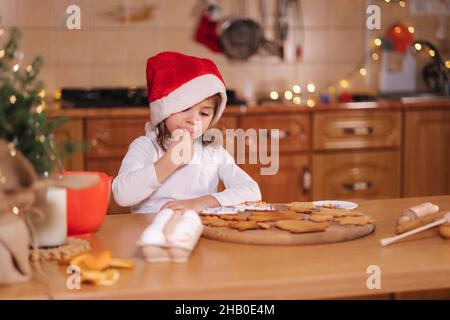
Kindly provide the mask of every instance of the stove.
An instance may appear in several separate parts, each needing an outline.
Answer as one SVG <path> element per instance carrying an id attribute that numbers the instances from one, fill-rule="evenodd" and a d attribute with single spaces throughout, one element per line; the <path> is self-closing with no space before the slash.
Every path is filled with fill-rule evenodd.
<path id="1" fill-rule="evenodd" d="M 75 88 L 63 88 L 61 91 L 61 102 L 63 107 L 72 108 L 111 108 L 118 107 L 122 108 L 131 107 L 148 107 L 147 92 L 147 87 L 118 87 L 116 88 L 97 88 L 93 89 Z M 227 90 L 227 105 L 241 105 L 246 102 L 238 98 L 233 90 Z"/>
<path id="2" fill-rule="evenodd" d="M 139 87 L 134 87 L 126 88 L 121 87 L 117 88 L 99 88 L 93 89 L 71 88 L 63 88 L 61 91 L 61 98 L 63 107 L 84 108 L 98 107 L 99 108 L 103 107 L 107 108 L 112 107 L 148 107 L 147 96 L 147 88 Z"/>

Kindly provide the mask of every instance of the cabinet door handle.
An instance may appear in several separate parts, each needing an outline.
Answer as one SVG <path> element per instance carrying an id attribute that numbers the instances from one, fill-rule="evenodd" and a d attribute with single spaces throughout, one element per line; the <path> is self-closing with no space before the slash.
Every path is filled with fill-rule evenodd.
<path id="1" fill-rule="evenodd" d="M 345 183 L 343 184 L 343 188 L 353 191 L 360 191 L 367 190 L 371 188 L 373 184 L 371 181 L 358 181 L 360 182 L 349 183 Z"/>
<path id="2" fill-rule="evenodd" d="M 343 130 L 344 134 L 351 135 L 360 136 L 369 135 L 373 133 L 374 131 L 373 127 L 349 127 L 347 128 L 343 128 Z"/>
<path id="3" fill-rule="evenodd" d="M 278 132 L 276 133 L 271 129 L 267 129 L 266 133 L 267 139 L 270 139 L 272 137 L 280 139 L 283 139 L 289 137 L 291 134 L 289 130 L 284 130 L 278 129 Z M 245 138 L 245 145 L 248 146 L 250 145 L 250 138 L 246 137 Z M 253 141 L 251 142 L 255 142 L 255 143 L 257 142 Z"/>
<path id="4" fill-rule="evenodd" d="M 108 130 L 103 130 L 103 131 L 97 134 L 91 141 L 92 146 L 95 147 L 96 147 L 105 140 L 109 138 L 110 136 L 110 131 Z"/>
<path id="5" fill-rule="evenodd" d="M 303 169 L 302 179 L 301 184 L 303 191 L 304 194 L 308 194 L 311 189 L 312 183 L 312 175 L 310 170 L 308 166 L 304 166 Z"/>
<path id="6" fill-rule="evenodd" d="M 291 134 L 289 130 L 286 130 L 278 129 L 278 133 L 275 133 L 275 131 L 269 130 L 267 130 L 267 138 L 271 138 L 272 137 L 282 139 L 289 137 Z"/>

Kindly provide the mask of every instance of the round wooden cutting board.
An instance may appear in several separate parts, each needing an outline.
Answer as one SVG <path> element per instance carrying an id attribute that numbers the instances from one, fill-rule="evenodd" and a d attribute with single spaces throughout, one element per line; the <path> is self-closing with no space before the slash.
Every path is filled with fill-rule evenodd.
<path id="1" fill-rule="evenodd" d="M 347 241 L 361 238 L 372 233 L 375 229 L 375 224 L 367 224 L 362 226 L 354 225 L 340 225 L 335 222 L 327 222 L 329 225 L 325 231 L 320 232 L 298 233 L 291 233 L 287 231 L 279 229 L 274 226 L 269 229 L 248 230 L 244 231 L 223 227 L 218 227 L 204 226 L 202 236 L 209 239 L 235 243 L 261 245 L 307 245 L 331 243 Z M 282 204 L 274 204 L 275 209 L 280 210 L 287 210 L 288 208 Z"/>
<path id="2" fill-rule="evenodd" d="M 328 228 L 322 232 L 301 233 L 297 234 L 291 233 L 287 231 L 281 230 L 275 227 L 265 230 L 261 229 L 257 230 L 253 230 L 239 231 L 235 229 L 220 227 L 214 227 L 204 226 L 203 237 L 210 239 L 228 242 L 247 244 L 264 245 L 306 245 L 332 243 L 352 240 L 363 237 L 373 232 L 375 228 L 375 224 L 368 224 L 363 226 L 349 225 L 339 225 L 332 222 Z"/>

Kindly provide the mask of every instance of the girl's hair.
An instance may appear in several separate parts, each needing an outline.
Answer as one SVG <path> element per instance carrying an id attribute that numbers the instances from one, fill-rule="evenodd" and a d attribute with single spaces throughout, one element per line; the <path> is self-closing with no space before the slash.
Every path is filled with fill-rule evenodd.
<path id="1" fill-rule="evenodd" d="M 160 147 L 164 150 L 167 150 L 165 143 L 170 137 L 171 135 L 166 126 L 165 121 L 160 122 L 156 127 L 157 131 L 157 142 Z M 221 98 L 220 93 L 217 93 L 207 98 L 208 99 L 212 99 L 212 103 L 214 108 L 213 115 L 213 119 L 221 102 Z M 202 135 L 202 141 L 203 145 L 207 145 L 213 142 L 215 141 L 213 140 L 204 140 Z"/>

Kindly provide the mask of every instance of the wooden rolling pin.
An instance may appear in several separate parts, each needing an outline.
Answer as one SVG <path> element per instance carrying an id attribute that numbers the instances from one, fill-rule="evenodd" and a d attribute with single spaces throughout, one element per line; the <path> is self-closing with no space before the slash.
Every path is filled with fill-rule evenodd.
<path id="1" fill-rule="evenodd" d="M 425 225 L 409 231 L 393 237 L 385 238 L 380 240 L 380 244 L 383 246 L 386 246 L 390 244 L 399 240 L 432 228 L 443 224 L 450 223 L 450 212 L 448 212 L 440 219 L 431 223 Z"/>
<path id="2" fill-rule="evenodd" d="M 417 218 L 411 221 L 406 222 L 397 226 L 397 231 L 396 229 L 397 234 L 401 234 L 419 227 L 441 219 L 447 212 L 448 211 L 442 211 L 437 213 Z"/>
<path id="3" fill-rule="evenodd" d="M 450 223 L 448 223 L 440 225 L 439 230 L 440 235 L 444 238 L 446 239 L 450 239 Z"/>

